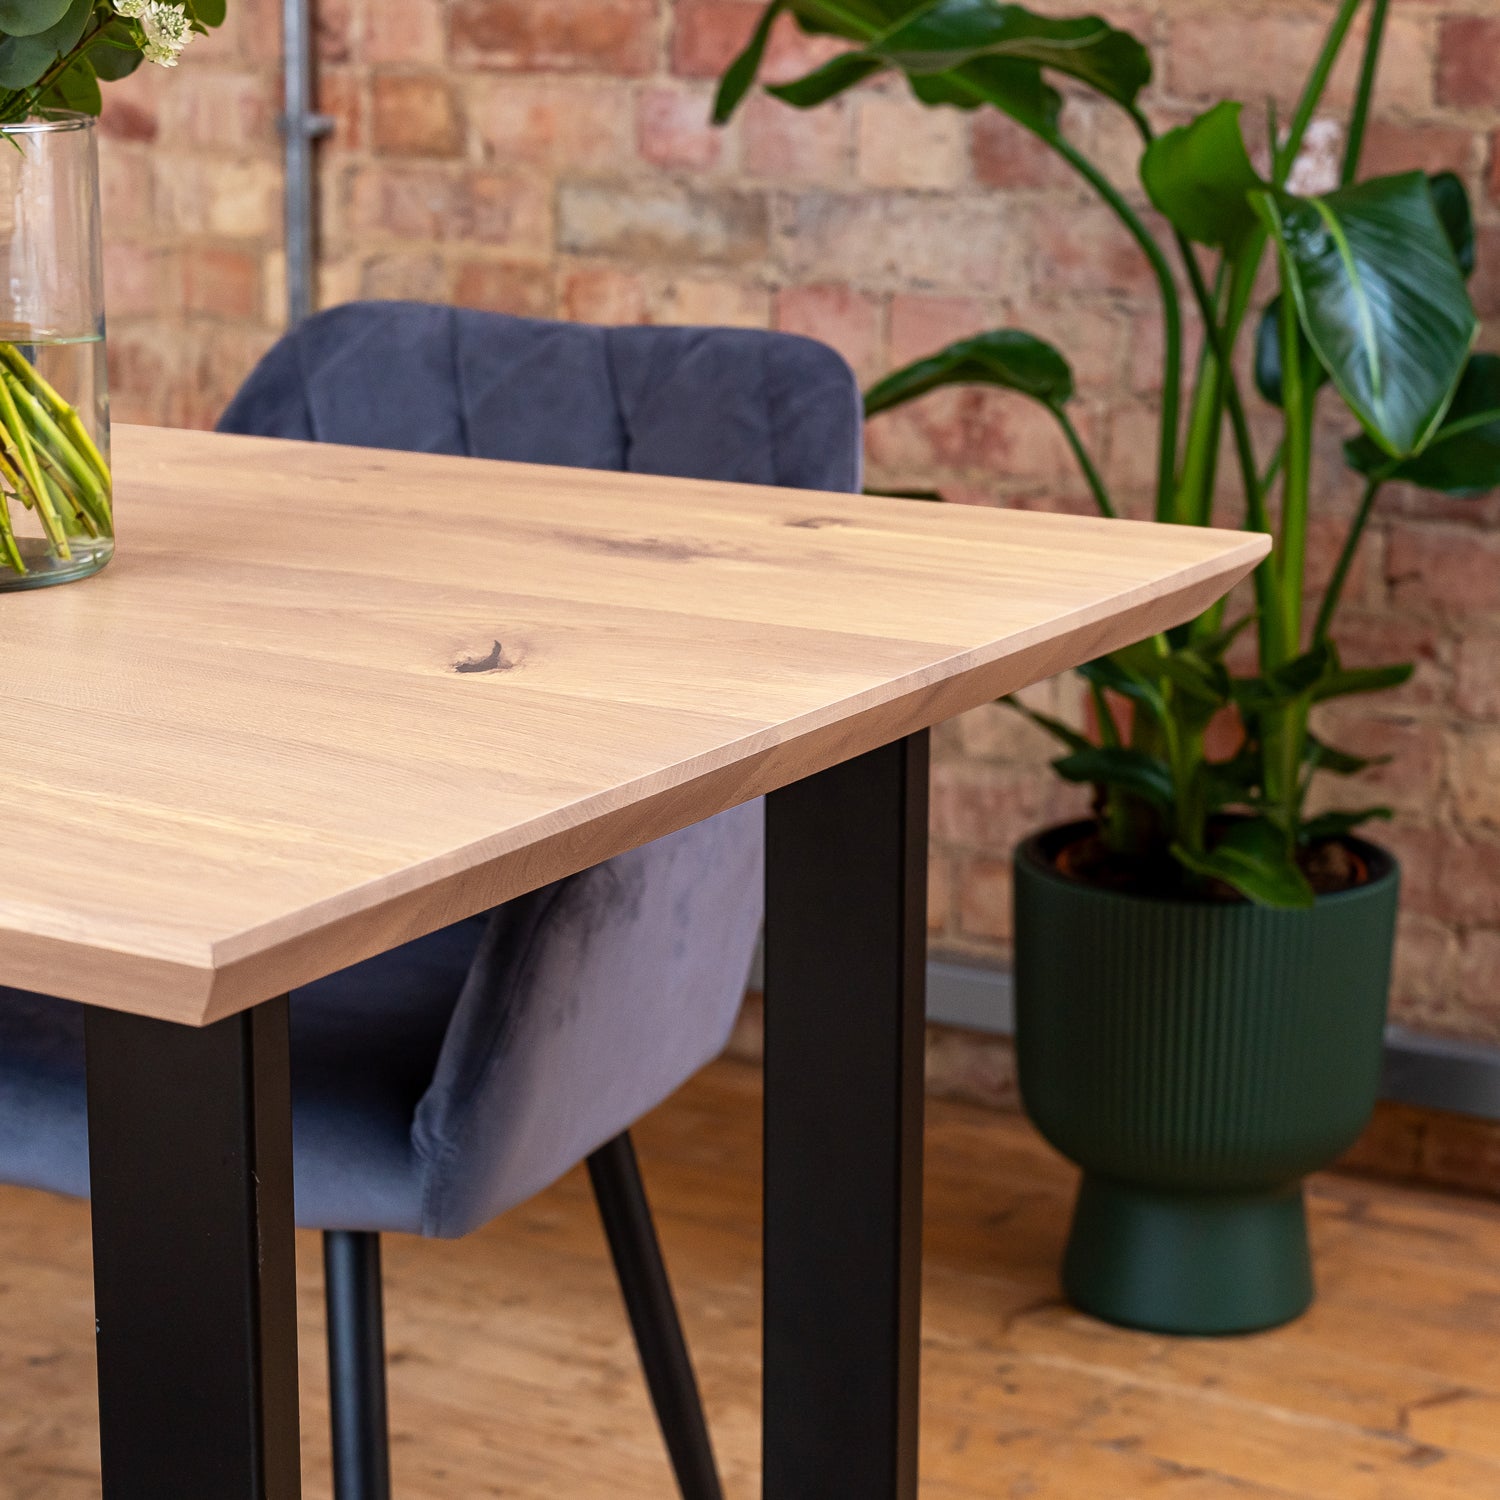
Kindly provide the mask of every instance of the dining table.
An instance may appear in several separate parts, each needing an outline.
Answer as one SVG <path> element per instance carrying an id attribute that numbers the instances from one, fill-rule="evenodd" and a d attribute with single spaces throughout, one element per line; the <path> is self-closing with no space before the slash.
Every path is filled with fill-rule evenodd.
<path id="1" fill-rule="evenodd" d="M 912 1500 L 917 1493 L 929 728 L 1056 673 L 1181 624 L 1222 596 L 1267 553 L 1264 535 L 1037 511 L 781 489 L 119 425 L 113 434 L 119 553 L 93 580 L 0 595 L 1 983 L 84 1005 L 100 1434 L 104 1500 L 291 1500 L 300 1495 L 288 994 L 299 986 L 744 802 L 766 799 L 763 1493 L 767 1500 Z"/>

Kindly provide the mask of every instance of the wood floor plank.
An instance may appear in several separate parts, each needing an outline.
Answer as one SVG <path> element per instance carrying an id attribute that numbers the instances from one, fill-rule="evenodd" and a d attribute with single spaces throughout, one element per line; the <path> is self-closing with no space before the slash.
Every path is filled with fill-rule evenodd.
<path id="1" fill-rule="evenodd" d="M 924 1357 L 923 1500 L 1483 1500 L 1500 1494 L 1500 1206 L 1347 1177 L 1318 1179 L 1310 1198 L 1323 1294 L 1310 1316 L 1284 1330 L 1235 1340 L 1180 1340 L 1108 1328 L 1061 1303 L 1055 1271 L 1075 1177 L 1019 1119 L 938 1103 L 930 1114 Z M 673 1492 L 583 1173 L 577 1173 L 480 1233 L 450 1244 L 391 1237 L 386 1245 L 395 1479 L 400 1500 L 658 1500 Z M 756 1500 L 759 1439 L 759 1078 L 753 1068 L 719 1063 L 638 1128 L 637 1141 L 705 1392 L 729 1500 Z M 87 1209 L 78 1204 L 8 1188 L 0 1197 L 0 1500 L 90 1500 L 98 1493 Z M 302 1235 L 298 1245 L 306 1491 L 311 1500 L 330 1495 L 317 1237 Z"/>

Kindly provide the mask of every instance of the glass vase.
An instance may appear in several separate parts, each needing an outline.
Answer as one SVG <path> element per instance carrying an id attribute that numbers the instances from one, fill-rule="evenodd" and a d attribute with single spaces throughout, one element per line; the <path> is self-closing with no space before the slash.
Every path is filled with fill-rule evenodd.
<path id="1" fill-rule="evenodd" d="M 53 112 L 0 128 L 0 591 L 71 581 L 99 571 L 113 555 L 113 535 L 97 151 L 94 118 L 80 114 Z"/>

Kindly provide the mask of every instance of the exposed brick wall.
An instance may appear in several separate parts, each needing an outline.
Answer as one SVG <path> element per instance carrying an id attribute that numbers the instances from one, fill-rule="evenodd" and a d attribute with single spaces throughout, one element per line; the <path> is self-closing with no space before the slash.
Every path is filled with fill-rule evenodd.
<path id="1" fill-rule="evenodd" d="M 323 163 L 325 303 L 362 295 L 443 299 L 519 312 L 604 321 L 698 321 L 772 326 L 810 333 L 841 348 L 864 378 L 980 327 L 1014 322 L 1055 340 L 1076 363 L 1080 425 L 1105 470 L 1138 510 L 1151 487 L 1159 339 L 1151 282 L 1131 246 L 1058 164 L 1001 119 L 920 111 L 891 83 L 807 115 L 756 98 L 727 132 L 705 124 L 714 78 L 751 27 L 759 6 L 744 0 L 320 0 L 323 106 L 338 122 Z M 1407 689 L 1344 711 L 1343 739 L 1398 756 L 1367 788 L 1401 809 L 1390 836 L 1407 866 L 1398 1003 L 1403 1019 L 1500 1042 L 1500 508 L 1392 493 L 1353 585 L 1343 635 L 1353 661 L 1415 656 L 1419 671 Z M 150 69 L 112 92 L 105 122 L 110 309 L 117 411 L 124 418 L 206 424 L 277 328 L 281 303 L 275 76 L 279 41 L 277 0 L 231 0 L 231 23 L 170 77 Z M 1471 184 L 1484 223 L 1476 298 L 1500 335 L 1500 20 L 1495 0 L 1396 0 L 1368 168 L 1453 167 Z M 934 930 L 947 948 L 1000 958 L 1009 940 L 1007 852 L 1020 832 L 1082 805 L 1037 769 L 1048 748 L 1018 719 L 990 708 L 942 731 L 935 790 Z M 1049 420 L 1017 399 L 953 392 L 871 425 L 872 475 L 886 484 L 937 486 L 954 500 L 1087 509 L 1086 495 Z M 1150 40 L 1158 67 L 1151 113 L 1170 124 L 1224 93 L 1241 95 L 1257 120 L 1268 88 L 1286 105 L 1307 67 L 1332 0 L 1134 0 L 1100 7 Z M 1132 134 L 1110 110 L 1082 100 L 1068 107 L 1072 135 L 1122 182 L 1132 180 Z M 1314 552 L 1328 565 L 1352 497 L 1331 442 L 1319 473 Z M 770 68 L 785 77 L 818 59 L 821 48 L 787 30 L 777 35 Z M 1069 712 L 1074 690 L 1060 683 L 1041 691 Z M 1348 98 L 1353 58 L 1333 92 Z"/>

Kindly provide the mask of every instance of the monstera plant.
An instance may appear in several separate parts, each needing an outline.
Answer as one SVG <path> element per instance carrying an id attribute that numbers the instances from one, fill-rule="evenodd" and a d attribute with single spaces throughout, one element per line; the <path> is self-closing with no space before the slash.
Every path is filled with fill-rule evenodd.
<path id="1" fill-rule="evenodd" d="M 1001 112 L 1055 153 L 1105 204 L 1148 264 L 1159 292 L 1164 337 L 1153 512 L 1161 523 L 1244 526 L 1274 539 L 1243 613 L 1219 605 L 1189 624 L 1083 667 L 1091 709 L 1087 729 L 1030 713 L 1063 747 L 1055 771 L 1094 788 L 1094 819 L 1030 839 L 1017 856 L 1018 1041 L 1025 1101 L 1046 1134 L 1088 1168 L 1067 1261 L 1067 1282 L 1080 1302 L 1121 1321 L 1198 1330 L 1259 1326 L 1292 1314 L 1311 1296 L 1296 1180 L 1356 1134 L 1373 1102 L 1395 912 L 1395 862 L 1353 830 L 1389 811 L 1364 805 L 1318 812 L 1309 792 L 1319 777 L 1358 774 L 1372 759 L 1319 733 L 1318 705 L 1402 684 L 1410 665 L 1346 666 L 1337 647 L 1338 609 L 1351 566 L 1384 489 L 1396 481 L 1467 497 L 1500 485 L 1500 358 L 1473 351 L 1479 326 L 1467 289 L 1476 246 L 1466 187 L 1452 174 L 1358 175 L 1390 0 L 1342 0 L 1289 115 L 1267 104 L 1264 139 L 1247 141 L 1243 104 L 1228 99 L 1160 134 L 1142 103 L 1153 69 L 1139 40 L 1096 16 L 1051 17 L 992 0 L 773 0 L 719 87 L 715 116 L 726 121 L 756 81 L 772 28 L 784 14 L 807 32 L 847 44 L 819 68 L 768 92 L 806 110 L 883 76 L 900 76 L 924 106 Z M 871 416 L 951 385 L 987 385 L 1042 405 L 1059 424 L 1102 516 L 1116 515 L 1111 486 L 1070 417 L 1074 380 L 1065 356 L 1027 331 L 1006 328 L 959 341 L 883 378 L 866 395 Z M 1310 599 L 1308 535 L 1314 505 L 1319 415 L 1346 420 L 1342 455 L 1362 488 L 1322 597 Z M 1119 111 L 1140 137 L 1139 185 L 1159 220 L 1072 142 L 1067 131 L 1061 82 Z M 1362 21 L 1362 62 L 1332 181 L 1311 185 L 1298 165 L 1337 61 Z M 1183 359 L 1188 317 L 1203 334 L 1191 372 Z"/>

